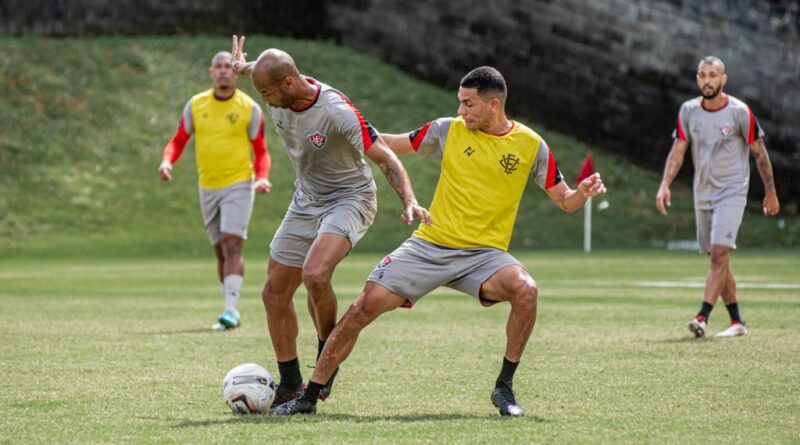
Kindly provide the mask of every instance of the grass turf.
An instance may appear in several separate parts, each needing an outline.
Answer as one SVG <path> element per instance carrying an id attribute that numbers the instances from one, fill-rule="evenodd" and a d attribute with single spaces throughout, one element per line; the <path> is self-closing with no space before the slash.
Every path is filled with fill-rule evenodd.
<path id="1" fill-rule="evenodd" d="M 250 254 L 242 304 L 243 328 L 217 334 L 208 329 L 221 308 L 211 255 L 201 259 L 0 260 L 0 291 L 4 320 L 0 328 L 0 443 L 248 443 L 257 442 L 332 443 L 503 443 L 601 443 L 620 442 L 797 443 L 800 439 L 800 343 L 796 327 L 800 312 L 797 252 L 737 252 L 732 259 L 739 278 L 742 313 L 751 328 L 751 335 L 741 339 L 692 340 L 684 325 L 699 307 L 707 257 L 685 252 L 627 251 L 596 252 L 590 255 L 550 251 L 518 254 L 536 278 L 541 288 L 538 324 L 515 379 L 515 389 L 527 416 L 521 419 L 500 419 L 488 398 L 502 359 L 508 304 L 484 309 L 468 297 L 444 289 L 427 296 L 414 309 L 390 312 L 365 330 L 339 376 L 331 399 L 320 404 L 317 417 L 282 418 L 232 415 L 221 399 L 221 379 L 233 365 L 253 361 L 277 372 L 259 296 L 265 258 Z M 352 254 L 339 266 L 334 280 L 342 312 L 355 297 L 380 254 Z M 300 317 L 299 351 L 305 379 L 317 347 L 302 289 L 295 298 Z M 720 302 L 711 317 L 711 333 L 726 327 L 728 317 Z"/>

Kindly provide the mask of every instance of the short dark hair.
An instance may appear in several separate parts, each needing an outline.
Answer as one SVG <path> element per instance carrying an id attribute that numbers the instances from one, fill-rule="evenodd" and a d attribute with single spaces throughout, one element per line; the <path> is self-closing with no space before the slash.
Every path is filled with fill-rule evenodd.
<path id="1" fill-rule="evenodd" d="M 481 96 L 485 95 L 500 96 L 504 102 L 507 94 L 507 88 L 505 80 L 500 72 L 495 68 L 488 66 L 482 66 L 472 70 L 463 77 L 459 85 L 464 88 L 475 88 Z"/>

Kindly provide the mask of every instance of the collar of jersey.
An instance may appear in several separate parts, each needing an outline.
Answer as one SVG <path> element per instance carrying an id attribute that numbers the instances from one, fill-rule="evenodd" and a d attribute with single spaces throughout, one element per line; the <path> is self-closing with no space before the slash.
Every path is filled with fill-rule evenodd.
<path id="1" fill-rule="evenodd" d="M 314 79 L 310 77 L 304 77 L 308 82 L 316 86 L 316 91 L 314 96 L 312 100 L 306 106 L 299 108 L 290 108 L 291 111 L 297 112 L 301 112 L 306 110 L 312 107 L 317 101 L 319 97 L 321 90 L 321 85 Z"/>
<path id="2" fill-rule="evenodd" d="M 724 103 L 720 106 L 716 108 L 707 108 L 704 102 L 704 99 L 701 99 L 701 106 L 705 111 L 710 112 L 716 112 L 721 110 L 725 108 L 729 103 L 730 99 L 729 100 L 729 95 L 726 94 Z"/>

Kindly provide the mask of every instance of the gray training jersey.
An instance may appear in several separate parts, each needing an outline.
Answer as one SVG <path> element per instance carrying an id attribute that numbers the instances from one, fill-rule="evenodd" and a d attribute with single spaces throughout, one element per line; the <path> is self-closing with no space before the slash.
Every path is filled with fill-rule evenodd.
<path id="1" fill-rule="evenodd" d="M 365 161 L 364 154 L 377 138 L 377 134 L 355 106 L 340 92 L 325 84 L 310 78 L 305 78 L 318 89 L 310 105 L 300 109 L 266 107 L 277 129 L 296 171 L 295 193 L 291 208 L 311 206 L 322 206 L 344 197 L 360 194 L 374 194 L 376 189 L 371 170 Z"/>
<path id="2" fill-rule="evenodd" d="M 710 208 L 722 200 L 732 199 L 744 205 L 746 201 L 750 175 L 749 158 L 749 145 L 765 135 L 750 108 L 743 102 L 727 94 L 725 104 L 716 109 L 706 109 L 700 96 L 684 102 L 680 108 L 674 137 L 690 143 L 695 170 L 693 185 L 696 208 Z"/>

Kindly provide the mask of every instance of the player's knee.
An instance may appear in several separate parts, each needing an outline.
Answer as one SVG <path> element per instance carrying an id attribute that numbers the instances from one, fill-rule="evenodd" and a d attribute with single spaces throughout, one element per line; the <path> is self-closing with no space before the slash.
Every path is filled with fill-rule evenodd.
<path id="1" fill-rule="evenodd" d="M 224 235 L 221 242 L 222 246 L 222 251 L 225 257 L 229 258 L 237 255 L 241 254 L 243 240 L 239 237 L 228 235 Z"/>
<path id="2" fill-rule="evenodd" d="M 373 310 L 371 305 L 364 299 L 360 298 L 353 303 L 348 310 L 349 316 L 347 318 L 351 327 L 355 328 L 359 330 L 364 328 L 378 316 L 377 311 Z"/>
<path id="3" fill-rule="evenodd" d="M 514 285 L 512 304 L 516 306 L 521 310 L 525 312 L 536 312 L 538 301 L 538 288 L 535 281 L 529 277 L 526 278 L 528 279 L 520 280 Z"/>
<path id="4" fill-rule="evenodd" d="M 723 246 L 719 246 L 713 245 L 710 254 L 712 268 L 726 268 L 728 264 L 729 259 L 728 252 L 728 248 Z"/>
<path id="5" fill-rule="evenodd" d="M 302 274 L 302 279 L 307 288 L 316 289 L 328 286 L 330 282 L 330 277 L 331 275 L 329 271 L 321 267 L 304 266 Z"/>

